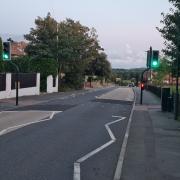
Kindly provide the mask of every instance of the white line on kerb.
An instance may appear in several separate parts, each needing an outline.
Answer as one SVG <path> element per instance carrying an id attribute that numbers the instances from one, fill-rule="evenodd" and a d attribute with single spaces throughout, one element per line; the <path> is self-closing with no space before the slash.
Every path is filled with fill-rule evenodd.
<path id="1" fill-rule="evenodd" d="M 135 106 L 136 98 L 136 93 L 134 92 L 135 97 L 134 99 L 133 108 L 132 108 L 128 123 L 126 131 L 123 142 L 121 150 L 118 161 L 115 173 L 114 178 L 113 180 L 120 180 L 122 174 L 122 170 L 125 154 L 127 145 L 129 134 L 132 121 L 132 118 Z"/>
<path id="2" fill-rule="evenodd" d="M 74 173 L 73 180 L 80 180 L 81 176 L 80 178 L 81 175 L 80 172 L 81 172 L 80 168 L 80 164 L 88 159 L 98 153 L 112 144 L 116 141 L 116 139 L 114 135 L 109 126 L 116 123 L 121 121 L 125 119 L 127 117 L 115 116 L 111 116 L 114 117 L 119 118 L 118 120 L 110 122 L 106 124 L 105 125 L 106 130 L 108 131 L 109 135 L 111 138 L 111 140 L 98 148 L 94 150 L 77 160 L 74 164 Z"/>
<path id="3" fill-rule="evenodd" d="M 32 122 L 27 123 L 14 126 L 12 126 L 2 130 L 1 132 L 0 130 L 0 136 L 12 130 L 24 127 L 29 125 L 38 123 L 51 120 L 57 112 L 58 113 L 63 112 L 61 111 L 53 111 L 49 118 L 44 119 Z"/>

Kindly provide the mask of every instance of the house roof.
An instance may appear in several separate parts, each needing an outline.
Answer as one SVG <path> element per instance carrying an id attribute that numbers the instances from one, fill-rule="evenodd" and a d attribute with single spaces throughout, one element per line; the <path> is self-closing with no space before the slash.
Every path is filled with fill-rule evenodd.
<path id="1" fill-rule="evenodd" d="M 25 50 L 25 49 L 28 44 L 26 42 L 22 41 L 20 42 L 12 42 L 11 45 L 11 55 L 14 56 L 22 56 L 26 55 Z"/>

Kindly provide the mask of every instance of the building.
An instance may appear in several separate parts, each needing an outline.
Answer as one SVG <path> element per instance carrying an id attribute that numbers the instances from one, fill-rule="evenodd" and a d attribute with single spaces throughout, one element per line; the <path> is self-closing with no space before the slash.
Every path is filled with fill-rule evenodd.
<path id="1" fill-rule="evenodd" d="M 14 57 L 20 57 L 26 55 L 25 51 L 25 47 L 26 48 L 28 44 L 26 42 L 22 41 L 20 42 L 11 42 L 11 56 Z"/>

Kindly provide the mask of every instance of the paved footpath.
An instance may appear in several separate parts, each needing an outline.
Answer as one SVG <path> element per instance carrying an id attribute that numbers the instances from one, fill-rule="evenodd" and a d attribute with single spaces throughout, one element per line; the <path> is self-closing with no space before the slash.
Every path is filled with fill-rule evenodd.
<path id="1" fill-rule="evenodd" d="M 180 164 L 180 122 L 173 120 L 173 114 L 169 113 L 161 112 L 160 105 L 160 99 L 155 96 L 149 92 L 145 91 L 144 94 L 143 105 L 139 105 L 139 89 L 135 89 L 137 96 L 137 100 L 133 115 L 133 116 L 128 143 L 122 172 L 121 180 L 180 180 L 180 169 L 179 171 Z"/>

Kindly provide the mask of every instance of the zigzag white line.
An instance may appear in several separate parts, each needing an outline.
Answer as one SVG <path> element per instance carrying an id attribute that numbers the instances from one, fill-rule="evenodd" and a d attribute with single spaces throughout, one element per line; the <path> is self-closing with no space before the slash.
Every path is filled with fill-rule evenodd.
<path id="1" fill-rule="evenodd" d="M 98 153 L 112 144 L 116 141 L 116 139 L 114 135 L 109 126 L 116 123 L 121 121 L 125 119 L 127 117 L 115 116 L 111 116 L 116 118 L 118 118 L 116 117 L 121 118 L 115 121 L 110 122 L 106 124 L 105 125 L 106 130 L 108 131 L 109 135 L 111 138 L 111 140 L 98 148 L 94 150 L 77 160 L 74 164 L 74 173 L 73 180 L 79 180 L 81 179 L 80 175 L 81 176 L 80 164 L 85 161 L 89 158 L 93 156 Z"/>

